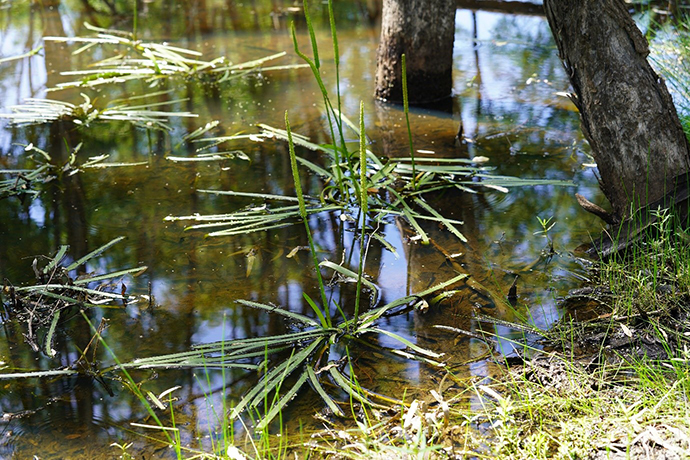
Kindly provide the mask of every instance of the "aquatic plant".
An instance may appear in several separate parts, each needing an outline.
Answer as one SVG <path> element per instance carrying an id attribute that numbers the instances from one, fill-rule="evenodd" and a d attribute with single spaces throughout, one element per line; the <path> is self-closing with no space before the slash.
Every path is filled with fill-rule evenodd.
<path id="1" fill-rule="evenodd" d="M 33 168 L 0 170 L 0 174 L 8 177 L 0 180 L 0 199 L 15 196 L 22 198 L 24 195 L 34 198 L 46 190 L 46 185 L 50 183 L 57 178 L 77 174 L 89 169 L 98 169 L 140 166 L 147 165 L 147 162 L 134 162 L 128 163 L 107 161 L 111 155 L 105 154 L 89 157 L 84 161 L 78 161 L 78 153 L 82 150 L 81 142 L 71 149 L 68 159 L 62 164 L 56 163 L 49 153 L 32 144 L 23 146 L 24 151 L 31 156 L 31 161 Z"/>
<path id="2" fill-rule="evenodd" d="M 36 278 L 36 283 L 26 286 L 14 286 L 7 279 L 3 288 L 3 306 L 9 318 L 25 326 L 24 338 L 36 353 L 41 351 L 50 358 L 57 356 L 53 346 L 53 340 L 62 315 L 67 310 L 71 308 L 87 309 L 112 307 L 117 303 L 121 306 L 149 299 L 145 296 L 127 294 L 124 282 L 117 286 L 119 280 L 127 275 L 137 276 L 148 268 L 144 266 L 97 275 L 93 274 L 81 275 L 77 273 L 78 269 L 91 262 L 108 249 L 125 238 L 119 237 L 75 260 L 68 256 L 69 246 L 61 244 L 54 256 L 45 258 L 47 263 L 43 264 L 36 257 L 31 264 Z M 0 379 L 72 374 L 78 373 L 77 369 L 58 369 L 31 373 L 1 373 Z M 45 335 L 42 347 L 39 343 L 38 334 Z M 113 292 L 119 288 L 120 292 Z"/>
<path id="3" fill-rule="evenodd" d="M 140 80 L 154 87 L 164 79 L 175 78 L 193 78 L 215 83 L 221 83 L 263 71 L 280 70 L 303 67 L 303 65 L 289 65 L 265 66 L 266 63 L 285 56 L 285 51 L 250 61 L 239 63 L 233 63 L 223 56 L 204 61 L 203 53 L 162 43 L 146 42 L 137 39 L 133 33 L 119 30 L 101 28 L 85 23 L 85 28 L 96 33 L 95 37 L 44 37 L 44 40 L 66 43 L 84 43 L 73 54 L 79 54 L 97 45 L 110 46 L 118 51 L 111 56 L 90 65 L 91 69 L 63 72 L 62 75 L 82 77 L 80 79 L 59 84 L 48 91 L 77 87 L 82 88 Z"/>
<path id="4" fill-rule="evenodd" d="M 406 339 L 381 327 L 378 320 L 434 302 L 428 297 L 461 281 L 466 275 L 460 275 L 422 292 L 379 306 L 378 288 L 363 275 L 368 244 L 373 238 L 387 244 L 374 225 L 389 217 L 404 217 L 424 243 L 430 240 L 419 221 L 426 220 L 440 223 L 462 241 L 461 222 L 446 218 L 427 203 L 423 194 L 448 189 L 459 189 L 472 194 L 482 187 L 504 191 L 507 186 L 552 183 L 568 185 L 561 181 L 537 181 L 494 176 L 489 167 L 481 165 L 482 159 L 416 159 L 412 150 L 409 158 L 381 159 L 368 148 L 361 107 L 359 125 L 352 123 L 341 111 L 338 85 L 338 97 L 332 101 L 321 78 L 318 51 L 308 12 L 305 8 L 314 56 L 309 58 L 296 49 L 312 70 L 321 88 L 333 145 L 318 145 L 291 131 L 287 118 L 285 130 L 261 124 L 258 134 L 208 138 L 201 138 L 209 125 L 195 132 L 196 141 L 212 147 L 244 136 L 254 140 L 281 140 L 288 143 L 296 196 L 262 195 L 236 191 L 206 190 L 201 192 L 253 197 L 270 205 L 255 207 L 234 213 L 209 216 L 168 217 L 168 220 L 192 220 L 201 223 L 189 229 L 219 229 L 210 235 L 227 236 L 267 230 L 290 224 L 303 224 L 310 240 L 310 251 L 318 275 L 329 269 L 344 279 L 357 282 L 354 316 L 347 318 L 337 301 L 326 298 L 323 281 L 319 280 L 320 302 L 305 296 L 317 320 L 268 303 L 240 300 L 239 304 L 281 316 L 293 326 L 290 332 L 279 336 L 232 340 L 196 345 L 184 352 L 143 358 L 121 363 L 100 369 L 89 369 L 95 375 L 119 372 L 126 373 L 128 369 L 239 368 L 260 373 L 261 379 L 228 413 L 230 419 L 237 420 L 245 414 L 257 415 L 256 431 L 265 430 L 282 410 L 308 383 L 334 415 L 345 415 L 337 399 L 345 393 L 352 405 L 375 406 L 380 403 L 402 405 L 401 401 L 371 392 L 360 386 L 348 353 L 342 359 L 333 359 L 332 347 L 367 342 L 367 335 L 388 336 L 402 344 L 402 348 L 382 348 L 385 353 L 442 367 L 442 355 L 418 346 Z M 81 79 L 62 86 L 89 87 L 103 84 L 140 79 L 154 84 L 164 78 L 209 78 L 218 82 L 241 75 L 243 69 L 226 68 L 224 72 L 217 71 L 224 63 L 201 62 L 176 48 L 137 43 L 133 36 L 121 36 L 100 28 L 98 38 L 84 40 L 85 45 L 110 44 L 121 46 L 137 55 L 104 63 L 96 69 L 77 74 Z M 328 212 L 340 212 L 343 219 L 356 222 L 360 246 L 356 273 L 342 264 L 318 260 L 312 239 L 308 216 Z M 321 178 L 323 187 L 318 197 L 304 196 L 300 189 L 298 165 Z M 85 111 L 83 120 L 77 109 L 57 102 L 55 112 L 73 120 L 97 121 L 107 110 L 98 113 Z M 295 145 L 321 152 L 325 158 L 323 167 L 297 155 Z M 338 49 L 332 5 L 329 1 L 329 14 L 335 53 L 336 75 L 338 71 Z M 351 129 L 359 139 L 358 148 L 351 151 L 344 135 L 345 129 Z M 216 160 L 220 155 L 203 153 L 189 161 Z M 374 293 L 367 310 L 360 302 L 366 292 Z M 330 316 L 334 306 L 341 318 Z M 51 375 L 38 372 L 21 377 Z M 139 387 L 132 383 L 131 390 L 137 392 Z"/>
<path id="5" fill-rule="evenodd" d="M 161 102 L 145 102 L 141 100 L 152 98 L 170 93 L 172 91 L 159 91 L 140 96 L 133 96 L 128 98 L 110 101 L 105 107 L 97 107 L 95 102 L 85 94 L 80 94 L 84 100 L 80 105 L 58 100 L 30 98 L 20 105 L 9 106 L 13 113 L 9 114 L 0 114 L 0 118 L 9 119 L 12 124 L 19 126 L 49 123 L 59 121 L 66 121 L 82 126 L 89 127 L 92 123 L 108 121 L 124 121 L 143 128 L 150 129 L 170 130 L 169 122 L 170 118 L 178 118 L 197 117 L 198 115 L 183 111 L 165 111 L 158 108 L 164 105 L 172 105 L 186 101 L 188 99 L 180 99 Z"/>
<path id="6" fill-rule="evenodd" d="M 403 107 L 406 118 L 410 156 L 383 159 L 367 147 L 364 123 L 355 124 L 341 111 L 340 82 L 336 80 L 336 99 L 331 97 L 323 80 L 318 48 L 307 2 L 303 1 L 303 9 L 309 34 L 313 57 L 308 57 L 298 46 L 294 24 L 291 29 L 295 52 L 307 63 L 319 87 L 332 142 L 328 144 L 315 144 L 305 136 L 291 132 L 294 145 L 322 154 L 325 168 L 299 155 L 296 162 L 321 179 L 323 187 L 319 197 L 306 197 L 309 214 L 336 212 L 351 216 L 363 214 L 363 219 L 378 223 L 389 217 L 402 217 L 409 223 L 424 244 L 430 241 L 419 221 L 436 221 L 465 243 L 465 238 L 460 230 L 462 222 L 446 218 L 428 204 L 425 195 L 452 189 L 474 194 L 483 188 L 505 192 L 511 187 L 543 185 L 573 186 L 572 181 L 519 178 L 492 174 L 493 167 L 484 165 L 488 158 L 415 158 L 412 142 L 408 103 Z M 300 217 L 299 206 L 273 207 L 276 201 L 297 202 L 297 197 L 254 194 L 239 191 L 217 190 L 198 190 L 202 193 L 254 197 L 264 205 L 226 214 L 175 216 L 168 216 L 165 220 L 193 222 L 186 230 L 211 230 L 208 236 L 227 236 L 272 229 L 297 223 Z M 258 123 L 259 133 L 200 138 L 194 142 L 207 143 L 197 151 L 242 139 L 263 142 L 270 140 L 290 141 L 287 130 Z M 339 75 L 339 50 L 331 0 L 328 7 L 336 74 Z M 355 151 L 349 150 L 345 132 L 346 128 L 363 140 Z M 364 178 L 366 179 L 366 195 L 361 191 Z M 407 91 L 405 78 L 403 84 L 404 96 Z"/>
<path id="7" fill-rule="evenodd" d="M 377 232 L 378 224 L 391 217 L 402 217 L 409 223 L 424 244 L 430 241 L 420 222 L 425 220 L 439 223 L 463 242 L 467 240 L 460 230 L 462 222 L 446 218 L 426 202 L 424 194 L 452 188 L 475 194 L 480 186 L 506 192 L 506 187 L 542 184 L 572 185 L 565 181 L 544 181 L 492 175 L 490 167 L 480 164 L 486 160 L 415 158 L 411 144 L 411 157 L 381 159 L 367 147 L 363 107 L 360 103 L 359 124 L 354 124 L 340 109 L 339 85 L 337 98 L 333 100 L 326 89 L 321 75 L 318 49 L 306 1 L 304 10 L 314 58 L 308 57 L 298 48 L 294 25 L 291 29 L 296 53 L 307 62 L 321 91 L 328 128 L 331 134 L 332 144 L 315 144 L 306 137 L 292 132 L 287 114 L 285 130 L 259 123 L 259 133 L 203 138 L 194 141 L 214 146 L 240 139 L 262 142 L 272 139 L 287 142 L 296 196 L 268 195 L 228 190 L 200 190 L 201 193 L 250 197 L 263 203 L 236 212 L 210 215 L 168 216 L 165 220 L 194 222 L 185 229 L 207 231 L 209 236 L 230 236 L 276 229 L 287 225 L 304 224 L 321 296 L 320 305 L 308 296 L 303 296 L 318 320 L 273 305 L 240 299 L 240 305 L 262 309 L 281 316 L 298 327 L 299 331 L 275 337 L 238 341 L 251 347 L 242 351 L 251 359 L 261 352 L 261 344 L 265 343 L 267 356 L 289 351 L 289 356 L 264 369 L 260 382 L 244 396 L 230 413 L 230 419 L 236 419 L 246 410 L 255 411 L 262 404 L 266 406 L 267 394 L 275 394 L 273 404 L 261 414 L 255 427 L 259 432 L 265 428 L 308 381 L 334 415 L 344 414 L 319 380 L 325 378 L 353 401 L 373 406 L 376 398 L 389 404 L 402 402 L 382 395 L 376 395 L 352 383 L 357 377 L 352 371 L 348 377 L 341 369 L 350 367 L 349 357 L 335 362 L 329 359 L 329 348 L 337 344 L 341 347 L 368 334 L 386 335 L 401 343 L 406 349 L 386 349 L 391 354 L 441 367 L 441 355 L 418 346 L 403 337 L 375 325 L 376 321 L 407 306 L 424 304 L 423 297 L 452 286 L 467 276 L 462 274 L 428 290 L 379 307 L 378 288 L 364 277 L 367 242 L 376 239 L 391 251 L 393 247 Z M 308 217 L 333 211 L 355 224 L 359 239 L 359 253 L 355 263 L 356 272 L 346 266 L 317 258 Z M 328 299 L 321 272 L 330 269 L 345 279 L 356 283 L 354 314 L 348 319 L 339 303 Z M 323 185 L 318 197 L 304 195 L 301 186 L 299 166 L 320 178 Z M 316 152 L 324 156 L 324 167 L 296 154 L 296 145 Z M 344 134 L 345 128 L 355 133 L 359 141 L 356 150 L 350 150 Z M 364 289 L 373 293 L 368 311 L 360 305 Z M 332 37 L 336 35 L 331 1 L 328 2 Z M 333 38 L 336 72 L 339 64 L 337 39 Z M 336 322 L 331 314 L 334 306 L 342 318 Z"/>

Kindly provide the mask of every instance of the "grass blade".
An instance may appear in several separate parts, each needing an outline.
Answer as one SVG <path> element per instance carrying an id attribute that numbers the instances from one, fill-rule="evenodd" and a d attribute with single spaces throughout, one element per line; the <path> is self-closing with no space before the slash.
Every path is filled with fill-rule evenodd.
<path id="1" fill-rule="evenodd" d="M 319 381 L 318 377 L 315 372 L 311 366 L 307 366 L 306 370 L 309 377 L 310 383 L 312 387 L 317 393 L 333 413 L 335 415 L 339 417 L 344 417 L 345 415 L 338 405 L 335 402 L 326 392 L 323 387 Z"/>
<path id="2" fill-rule="evenodd" d="M 376 293 L 381 292 L 378 286 L 364 277 L 359 275 L 353 271 L 347 268 L 327 260 L 323 260 L 319 265 L 323 267 L 329 268 L 337 272 L 346 277 L 351 279 L 356 280 L 361 278 L 363 284 Z"/>
<path id="3" fill-rule="evenodd" d="M 58 370 L 37 371 L 20 373 L 16 373 L 0 374 L 0 380 L 5 380 L 25 378 L 40 378 L 58 376 L 75 375 L 79 373 L 75 370 L 69 369 L 56 369 Z"/>
<path id="4" fill-rule="evenodd" d="M 335 383 L 352 398 L 364 404 L 381 409 L 388 409 L 388 406 L 375 403 L 360 393 L 364 392 L 371 395 L 376 396 L 385 401 L 389 401 L 391 399 L 368 391 L 365 392 L 361 387 L 356 387 L 335 367 L 330 367 L 329 372 Z"/>
<path id="5" fill-rule="evenodd" d="M 311 353 L 320 345 L 323 339 L 313 341 L 308 347 L 307 347 L 289 358 L 277 366 L 271 369 L 257 385 L 244 396 L 232 410 L 229 416 L 230 421 L 236 419 L 251 403 L 254 408 L 260 402 L 263 397 L 263 392 L 269 392 L 279 384 L 282 376 L 285 378 L 308 358 Z"/>
<path id="6" fill-rule="evenodd" d="M 273 405 L 266 415 L 262 419 L 260 423 L 254 429 L 258 431 L 263 431 L 272 420 L 276 417 L 286 404 L 292 400 L 307 380 L 308 376 L 307 372 L 304 372 L 290 390 L 281 397 L 277 403 Z"/>
<path id="7" fill-rule="evenodd" d="M 69 248 L 69 245 L 61 245 L 55 256 L 47 266 L 42 270 L 42 274 L 47 274 L 53 270 L 60 262 L 64 257 L 66 253 Z"/>
<path id="8" fill-rule="evenodd" d="M 333 325 L 330 324 L 330 315 L 324 316 L 320 309 L 306 292 L 303 292 L 303 297 L 307 302 L 318 317 L 322 327 L 329 328 Z"/>
<path id="9" fill-rule="evenodd" d="M 127 269 L 119 271 L 97 276 L 79 279 L 74 281 L 73 284 L 78 286 L 79 285 L 115 278 L 129 274 L 132 274 L 133 277 L 137 277 L 142 273 L 149 267 L 143 266 L 130 269 Z"/>
<path id="10" fill-rule="evenodd" d="M 446 281 L 438 284 L 416 294 L 400 298 L 381 307 L 372 310 L 364 314 L 361 318 L 359 328 L 366 328 L 388 311 L 399 306 L 404 305 L 412 301 L 417 300 L 421 297 L 424 297 L 453 285 L 469 276 L 466 274 L 462 274 Z"/>
<path id="11" fill-rule="evenodd" d="M 65 268 L 68 272 L 75 269 L 89 260 L 99 255 L 106 250 L 117 243 L 125 239 L 124 235 L 114 239 L 108 243 L 93 251 L 84 256 L 71 264 Z"/>
<path id="12" fill-rule="evenodd" d="M 368 333 L 366 332 L 383 334 L 403 344 L 407 347 L 419 354 L 432 358 L 439 358 L 443 357 L 443 353 L 440 354 L 424 348 L 420 347 L 401 336 L 392 332 L 382 329 L 375 327 L 372 328 L 360 329 L 359 328 L 358 332 L 363 333 Z"/>
<path id="13" fill-rule="evenodd" d="M 52 348 L 52 344 L 53 338 L 60 316 L 60 310 L 56 310 L 54 314 L 46 337 L 45 342 L 45 351 L 46 355 L 52 358 L 56 356 L 57 352 Z"/>
<path id="14" fill-rule="evenodd" d="M 419 206 L 423 208 L 444 224 L 449 231 L 459 238 L 462 242 L 467 243 L 467 239 L 453 224 L 439 213 L 422 199 L 418 197 L 414 197 L 414 202 Z"/>
<path id="15" fill-rule="evenodd" d="M 308 326 L 319 327 L 319 323 L 308 317 L 301 314 L 289 311 L 274 305 L 270 305 L 252 301 L 244 300 L 237 300 L 236 302 L 243 305 L 267 311 L 270 313 L 275 313 Z"/>

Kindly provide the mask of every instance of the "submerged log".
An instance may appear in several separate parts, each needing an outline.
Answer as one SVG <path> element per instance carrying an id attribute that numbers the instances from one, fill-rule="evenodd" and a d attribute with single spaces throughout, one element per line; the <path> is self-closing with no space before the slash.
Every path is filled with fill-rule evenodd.
<path id="1" fill-rule="evenodd" d="M 659 200 L 678 187 L 673 178 L 690 169 L 688 142 L 663 79 L 656 74 L 647 61 L 649 52 L 646 40 L 634 23 L 623 0 L 579 0 L 575 6 L 572 0 L 544 0 L 544 8 L 564 66 L 574 91 L 572 98 L 580 113 L 583 132 L 590 144 L 599 169 L 602 189 L 612 206 L 617 220 L 622 221 L 636 209 Z"/>

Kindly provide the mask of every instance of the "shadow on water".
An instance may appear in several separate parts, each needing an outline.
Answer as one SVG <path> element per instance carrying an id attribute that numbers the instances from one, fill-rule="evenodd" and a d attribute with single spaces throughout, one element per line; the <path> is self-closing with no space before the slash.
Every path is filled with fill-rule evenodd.
<path id="1" fill-rule="evenodd" d="M 164 217 L 227 212 L 259 204 L 251 199 L 197 193 L 200 188 L 294 195 L 286 146 L 281 143 L 238 141 L 231 148 L 244 151 L 249 161 L 233 159 L 210 163 L 175 163 L 165 155 L 191 156 L 198 147 L 191 143 L 176 147 L 182 136 L 215 119 L 222 133 L 254 132 L 255 122 L 282 127 L 284 110 L 289 110 L 293 130 L 320 144 L 330 141 L 320 106 L 320 94 L 308 70 L 274 71 L 216 86 L 178 80 L 167 82 L 168 100 L 189 98 L 173 105 L 174 110 L 198 113 L 200 118 L 174 119 L 170 135 L 114 122 L 87 128 L 61 123 L 21 128 L 6 126 L 0 134 L 0 169 L 29 167 L 34 162 L 22 146 L 31 143 L 50 153 L 58 172 L 78 143 L 85 158 L 106 153 L 113 162 L 147 162 L 140 166 L 86 170 L 78 174 L 56 173 L 36 199 L 7 198 L 0 201 L 0 276 L 16 285 L 33 282 L 31 259 L 68 243 L 75 258 L 122 235 L 128 238 L 87 270 L 116 270 L 142 264 L 150 267 L 140 278 L 123 278 L 129 292 L 152 293 L 156 304 L 90 312 L 94 323 L 106 316 L 110 321 L 104 336 L 121 361 L 188 350 L 191 345 L 222 339 L 284 334 L 289 328 L 280 317 L 236 305 L 237 298 L 276 304 L 297 312 L 313 316 L 301 293 L 319 298 L 312 266 L 305 250 L 287 259 L 293 248 L 309 244 L 303 231 L 294 226 L 234 237 L 208 238 Z M 560 316 L 556 298 L 580 282 L 580 268 L 570 251 L 599 229 L 596 221 L 577 207 L 572 197 L 576 191 L 595 201 L 599 196 L 593 174 L 581 164 L 589 162 L 574 108 L 558 93 L 568 88 L 544 18 L 458 9 L 456 20 L 454 95 L 445 110 L 418 109 L 410 113 L 416 154 L 438 158 L 486 158 L 499 175 L 574 180 L 576 188 L 546 186 L 511 189 L 509 193 L 484 187 L 475 192 L 438 193 L 431 201 L 444 216 L 464 222 L 465 244 L 435 224 L 424 224 L 432 243 L 421 245 L 403 220 L 385 221 L 383 231 L 398 255 L 375 243 L 370 249 L 365 271 L 380 288 L 385 303 L 464 273 L 469 275 L 456 294 L 425 312 L 385 318 L 386 328 L 432 350 L 443 352 L 457 378 L 480 378 L 493 372 L 484 342 L 434 327 L 442 325 L 477 331 L 476 314 L 529 321 L 543 329 Z M 167 448 L 131 434 L 129 423 L 147 421 L 146 411 L 118 378 L 102 383 L 84 377 L 9 381 L 0 388 L 0 406 L 4 414 L 0 456 L 20 458 L 111 458 L 110 442 L 135 441 L 132 452 L 148 458 L 173 456 Z M 140 35 L 240 61 L 288 50 L 287 61 L 298 64 L 286 26 L 294 19 L 302 49 L 310 48 L 302 14 L 288 2 L 251 1 L 247 2 L 146 2 L 139 21 Z M 355 119 L 362 98 L 371 149 L 384 158 L 409 155 L 404 115 L 399 107 L 379 104 L 372 99 L 378 30 L 370 25 L 366 2 L 336 2 L 339 32 L 343 112 Z M 0 13 L 3 30 L 2 56 L 18 55 L 39 44 L 43 35 L 70 36 L 81 32 L 84 20 L 103 27 L 131 28 L 126 11 L 103 11 L 104 4 L 87 1 L 77 7 L 68 1 L 53 9 L 13 3 Z M 133 376 L 155 395 L 180 384 L 177 425 L 184 428 L 183 441 L 191 445 L 208 445 L 207 398 L 220 404 L 222 381 L 218 371 L 137 371 Z M 0 66 L 0 80 L 8 106 L 28 97 L 45 97 L 45 89 L 67 79 L 58 72 L 84 67 L 102 56 L 96 50 L 72 56 L 70 46 L 46 42 L 44 54 Z M 362 385 L 380 393 L 424 397 L 429 387 L 438 388 L 444 375 L 419 364 L 371 352 L 364 343 L 355 361 Z M 0 358 L 10 367 L 29 370 L 71 365 L 92 337 L 80 316 L 73 310 L 61 326 L 57 364 L 24 344 L 22 324 L 4 321 Z M 323 215 L 314 224 L 319 258 L 340 261 L 344 250 L 357 244 L 335 216 Z M 234 401 L 256 382 L 256 375 L 228 370 L 225 382 Z M 302 400 L 289 409 L 291 418 L 308 427 L 313 413 L 321 409 L 316 398 Z M 537 215 L 557 222 L 550 234 L 557 252 L 547 260 Z M 319 42 L 329 41 L 326 7 L 314 5 Z M 334 69 L 328 47 L 321 48 L 328 89 L 335 94 Z M 93 92 L 99 98 L 125 97 L 133 87 L 115 86 Z M 523 339 L 521 332 L 484 323 L 484 329 L 508 338 Z M 321 183 L 312 177 L 303 179 L 304 193 L 318 195 Z M 504 298 L 517 275 L 518 297 L 514 308 Z M 68 90 L 59 95 L 79 102 L 79 91 Z M 367 336 L 367 340 L 390 344 L 388 336 Z M 342 287 L 343 300 L 354 296 L 354 288 Z M 306 159 L 321 161 L 313 152 L 299 151 Z M 458 144 L 455 137 L 462 122 L 464 141 Z M 510 341 L 499 352 L 512 353 Z"/>

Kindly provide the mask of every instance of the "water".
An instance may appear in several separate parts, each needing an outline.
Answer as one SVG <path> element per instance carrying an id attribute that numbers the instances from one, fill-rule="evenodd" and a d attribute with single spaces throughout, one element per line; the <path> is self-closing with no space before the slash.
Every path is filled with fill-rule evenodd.
<path id="1" fill-rule="evenodd" d="M 82 129 L 56 124 L 24 128 L 5 127 L 0 134 L 0 169 L 22 167 L 31 162 L 19 144 L 32 143 L 65 162 L 70 149 L 82 141 L 81 158 L 109 153 L 111 162 L 147 162 L 144 166 L 87 170 L 79 174 L 55 179 L 36 200 L 10 198 L 0 201 L 0 275 L 16 286 L 33 282 L 32 259 L 69 243 L 73 255 L 82 255 L 121 235 L 127 239 L 107 252 L 88 270 L 106 272 L 142 265 L 149 267 L 139 278 L 123 278 L 129 293 L 147 294 L 150 284 L 155 306 L 139 305 L 91 312 L 92 321 L 109 318 L 104 337 L 120 361 L 187 350 L 191 345 L 227 338 L 255 337 L 284 333 L 290 329 L 281 318 L 237 305 L 234 300 L 247 299 L 274 304 L 313 316 L 301 293 L 318 298 L 310 257 L 304 250 L 287 259 L 288 252 L 307 243 L 302 226 L 229 238 L 205 238 L 203 232 L 185 232 L 183 223 L 164 221 L 165 216 L 222 213 L 258 204 L 254 199 L 198 194 L 199 188 L 294 195 L 286 146 L 278 142 L 235 142 L 231 148 L 244 151 L 250 161 L 232 160 L 216 163 L 174 163 L 165 155 L 190 156 L 195 147 L 176 147 L 182 136 L 211 120 L 220 120 L 219 133 L 257 132 L 256 122 L 282 127 L 285 109 L 289 111 L 292 129 L 318 143 L 329 141 L 318 88 L 308 70 L 275 71 L 213 87 L 178 80 L 167 83 L 172 98 L 190 98 L 172 108 L 199 113 L 199 118 L 173 119 L 171 135 L 110 123 Z M 433 243 L 427 246 L 411 241 L 408 225 L 390 219 L 382 230 L 398 255 L 373 244 L 365 271 L 382 290 L 382 303 L 422 290 L 464 272 L 472 276 L 452 301 L 425 314 L 409 313 L 384 319 L 380 326 L 444 354 L 456 376 L 482 378 L 494 369 L 484 343 L 432 327 L 439 324 L 477 331 L 473 311 L 510 320 L 525 318 L 544 329 L 560 316 L 557 298 L 580 283 L 583 272 L 572 251 L 600 229 L 600 223 L 575 205 L 574 193 L 602 202 L 594 178 L 574 107 L 559 93 L 569 89 L 545 18 L 459 10 L 456 19 L 454 95 L 447 111 L 414 110 L 411 117 L 415 150 L 432 151 L 436 157 L 486 156 L 499 175 L 573 180 L 575 187 L 544 186 L 512 189 L 509 194 L 485 189 L 480 194 L 456 193 L 437 196 L 431 202 L 447 217 L 463 221 L 467 245 L 436 225 L 425 225 Z M 174 456 L 172 450 L 132 433 L 130 422 L 152 423 L 141 404 L 114 375 L 101 383 L 90 378 L 7 381 L 0 388 L 0 409 L 9 416 L 4 420 L 0 456 L 19 458 L 109 458 L 116 454 L 111 442 L 134 442 L 131 453 L 149 458 Z M 147 3 L 139 23 L 141 38 L 163 40 L 239 62 L 286 50 L 282 63 L 298 63 L 287 27 L 288 19 L 296 19 L 300 46 L 308 51 L 308 38 L 300 12 L 256 0 L 228 8 L 219 2 L 196 3 L 191 11 L 184 3 Z M 340 2 L 337 6 L 344 113 L 356 120 L 360 100 L 364 100 L 367 131 L 376 154 L 392 157 L 408 154 L 402 110 L 372 100 L 378 30 L 369 23 L 359 2 Z M 41 43 L 41 35 L 69 36 L 84 33 L 83 21 L 125 29 L 132 28 L 125 16 L 86 13 L 72 3 L 45 9 L 14 2 L 2 10 L 2 56 L 19 55 Z M 175 417 L 185 443 L 209 445 L 208 400 L 222 407 L 222 374 L 217 371 L 166 370 L 133 374 L 144 390 L 157 394 L 179 384 Z M 46 42 L 44 54 L 2 65 L 3 111 L 27 97 L 46 97 L 45 89 L 67 79 L 58 72 L 83 67 L 104 54 L 96 50 L 71 56 L 75 46 Z M 361 385 L 381 393 L 422 397 L 444 374 L 363 346 L 353 351 Z M 23 325 L 5 321 L 0 356 L 9 366 L 36 370 L 72 365 L 92 338 L 79 312 L 70 311 L 54 345 L 60 354 L 53 360 L 32 351 L 22 339 Z M 342 260 L 343 241 L 352 243 L 352 233 L 341 231 L 333 215 L 312 220 L 320 259 Z M 323 6 L 314 6 L 326 84 L 335 95 L 334 70 Z M 289 408 L 289 418 L 309 425 L 321 403 L 307 391 Z M 256 382 L 253 373 L 229 370 L 225 376 L 232 403 Z M 146 85 L 116 85 L 88 94 L 105 100 L 147 90 Z M 536 216 L 557 222 L 549 234 L 557 253 L 547 262 L 541 255 L 547 244 Z M 495 299 L 504 297 L 518 274 L 518 302 L 513 310 Z M 468 143 L 459 148 L 453 140 L 461 120 Z M 365 339 L 388 347 L 403 348 L 384 335 Z M 48 94 L 80 103 L 79 90 Z M 520 340 L 523 334 L 498 326 L 495 333 Z M 318 194 L 318 181 L 305 179 L 306 193 Z M 106 366 L 113 361 L 101 348 L 96 353 Z M 352 287 L 341 288 L 345 300 L 353 298 Z M 319 162 L 316 153 L 300 151 L 303 156 Z M 500 352 L 512 353 L 510 342 L 504 341 Z"/>

